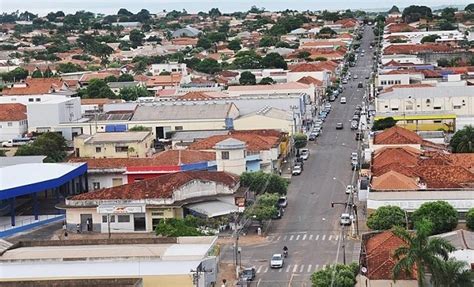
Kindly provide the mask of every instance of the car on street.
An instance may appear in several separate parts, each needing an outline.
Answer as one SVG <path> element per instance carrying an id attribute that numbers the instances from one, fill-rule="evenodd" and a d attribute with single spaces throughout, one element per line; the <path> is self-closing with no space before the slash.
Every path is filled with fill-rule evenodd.
<path id="1" fill-rule="evenodd" d="M 360 116 L 361 112 L 360 110 L 355 110 L 354 114 Z"/>
<path id="2" fill-rule="evenodd" d="M 353 79 L 358 79 L 358 75 L 356 73 L 353 77 Z"/>
<path id="3" fill-rule="evenodd" d="M 347 185 L 346 188 L 345 192 L 346 194 L 350 194 L 353 193 L 354 189 L 355 188 L 351 185 Z"/>
<path id="4" fill-rule="evenodd" d="M 315 132 L 319 134 L 320 132 L 321 134 L 322 128 L 321 126 L 317 126 L 313 128 L 312 132 Z"/>
<path id="5" fill-rule="evenodd" d="M 346 104 L 347 100 L 346 102 L 346 97 L 341 97 L 340 102 L 342 104 Z"/>
<path id="6" fill-rule="evenodd" d="M 362 82 L 359 82 L 357 88 L 363 88 L 363 86 Z"/>
<path id="7" fill-rule="evenodd" d="M 338 130 L 343 129 L 343 123 L 342 122 L 338 122 L 337 124 L 336 122 L 336 129 Z"/>
<path id="8" fill-rule="evenodd" d="M 309 149 L 305 148 L 300 150 L 300 155 L 301 159 L 306 160 L 308 159 L 310 154 Z"/>
<path id="9" fill-rule="evenodd" d="M 277 213 L 272 216 L 272 219 L 276 220 L 281 219 L 284 213 L 284 209 L 281 207 L 277 206 Z"/>
<path id="10" fill-rule="evenodd" d="M 359 121 L 360 117 L 359 115 L 355 114 L 354 113 L 352 120 L 355 121 Z"/>
<path id="11" fill-rule="evenodd" d="M 279 198 L 277 203 L 279 207 L 284 208 L 286 208 L 288 204 L 288 201 L 286 196 L 283 196 Z"/>
<path id="12" fill-rule="evenodd" d="M 370 77 L 371 76 L 367 75 L 366 74 L 365 79 L 369 79 Z"/>
<path id="13" fill-rule="evenodd" d="M 247 282 L 252 281 L 255 279 L 256 275 L 256 270 L 254 267 L 250 267 L 248 268 L 244 268 L 241 273 L 240 277 L 241 281 Z"/>
<path id="14" fill-rule="evenodd" d="M 363 139 L 364 137 L 362 132 L 357 132 L 355 136 L 355 140 L 358 141 Z"/>
<path id="15" fill-rule="evenodd" d="M 358 122 L 353 120 L 352 122 L 351 120 L 351 130 L 357 130 L 358 128 Z"/>
<path id="16" fill-rule="evenodd" d="M 345 77 L 342 81 L 343 84 L 347 84 L 348 82 L 348 81 Z"/>
<path id="17" fill-rule="evenodd" d="M 310 134 L 308 138 L 309 141 L 315 141 L 317 136 L 317 133 L 314 133 L 314 132 Z"/>
<path id="18" fill-rule="evenodd" d="M 358 153 L 356 152 L 352 152 L 351 155 L 351 160 L 356 159 L 357 161 L 358 157 Z"/>
<path id="19" fill-rule="evenodd" d="M 351 217 L 348 213 L 342 213 L 340 217 L 340 225 L 348 226 L 351 225 L 352 220 Z"/>
<path id="20" fill-rule="evenodd" d="M 329 103 L 326 103 L 325 106 L 325 108 L 329 108 L 329 109 L 333 106 Z"/>
<path id="21" fill-rule="evenodd" d="M 273 254 L 271 259 L 270 262 L 270 267 L 273 268 L 282 268 L 284 263 L 284 259 L 282 254 L 280 253 L 276 253 L 278 254 Z"/>
<path id="22" fill-rule="evenodd" d="M 317 125 L 322 125 L 323 123 L 323 121 L 318 119 L 317 119 L 314 124 Z"/>
<path id="23" fill-rule="evenodd" d="M 298 165 L 295 165 L 293 168 L 292 175 L 300 175 L 302 172 L 302 167 Z"/>

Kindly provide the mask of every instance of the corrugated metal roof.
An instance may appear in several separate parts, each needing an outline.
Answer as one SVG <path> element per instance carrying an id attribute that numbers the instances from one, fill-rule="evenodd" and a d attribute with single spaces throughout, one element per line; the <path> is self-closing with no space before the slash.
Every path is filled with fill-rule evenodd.
<path id="1" fill-rule="evenodd" d="M 141 121 L 164 120 L 183 120 L 206 119 L 223 119 L 228 117 L 232 104 L 210 104 L 206 105 L 168 105 L 146 106 L 138 106 L 132 119 L 134 121 Z"/>

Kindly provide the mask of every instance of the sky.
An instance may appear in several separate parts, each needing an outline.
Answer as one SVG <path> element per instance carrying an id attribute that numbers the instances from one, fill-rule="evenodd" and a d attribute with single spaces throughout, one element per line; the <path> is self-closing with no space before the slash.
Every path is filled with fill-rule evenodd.
<path id="1" fill-rule="evenodd" d="M 272 11 L 289 9 L 304 10 L 321 10 L 360 9 L 368 11 L 389 9 L 392 5 L 396 5 L 400 8 L 415 4 L 418 5 L 424 5 L 432 7 L 446 5 L 459 5 L 464 6 L 473 1 L 469 0 L 424 0 L 420 1 L 406 0 L 396 0 L 392 1 L 380 0 L 358 0 L 354 1 L 346 0 L 248 0 L 235 0 L 231 1 L 219 0 L 0 0 L 0 12 L 27 11 L 43 16 L 52 11 L 56 11 L 60 10 L 66 13 L 73 13 L 79 10 L 84 10 L 96 13 L 114 14 L 121 8 L 125 8 L 135 13 L 144 8 L 153 13 L 164 10 L 180 10 L 185 9 L 192 14 L 201 11 L 207 11 L 214 7 L 219 8 L 221 12 L 247 11 L 253 5 L 265 8 Z"/>

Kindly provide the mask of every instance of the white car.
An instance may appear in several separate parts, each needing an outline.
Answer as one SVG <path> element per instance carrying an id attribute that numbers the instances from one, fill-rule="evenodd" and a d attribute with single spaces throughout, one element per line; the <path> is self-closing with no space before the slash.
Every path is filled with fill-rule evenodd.
<path id="1" fill-rule="evenodd" d="M 358 75 L 355 75 L 354 74 L 353 79 L 358 79 Z"/>
<path id="2" fill-rule="evenodd" d="M 293 168 L 292 175 L 300 175 L 302 173 L 302 169 L 301 166 L 294 166 Z"/>
<path id="3" fill-rule="evenodd" d="M 342 215 L 341 213 L 340 221 L 340 225 L 344 225 L 346 226 L 351 225 L 352 221 L 352 217 L 347 213 L 343 213 Z"/>
<path id="4" fill-rule="evenodd" d="M 273 254 L 273 255 L 270 261 L 270 267 L 273 268 L 282 268 L 284 263 L 284 258 L 282 254 Z"/>
<path id="5" fill-rule="evenodd" d="M 358 153 L 356 152 L 352 152 L 351 155 L 351 160 L 357 160 L 358 158 Z"/>
<path id="6" fill-rule="evenodd" d="M 310 154 L 309 149 L 305 148 L 300 150 L 300 155 L 301 159 L 306 160 L 308 159 Z"/>
<path id="7" fill-rule="evenodd" d="M 346 97 L 341 97 L 340 102 L 342 104 L 346 104 L 347 100 L 346 101 Z"/>
<path id="8" fill-rule="evenodd" d="M 347 185 L 345 192 L 346 194 L 350 194 L 354 192 L 354 187 L 351 185 Z"/>

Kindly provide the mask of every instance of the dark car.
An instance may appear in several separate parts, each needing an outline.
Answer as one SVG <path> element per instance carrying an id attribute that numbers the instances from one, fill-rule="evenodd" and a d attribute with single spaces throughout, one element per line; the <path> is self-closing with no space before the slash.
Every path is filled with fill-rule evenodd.
<path id="1" fill-rule="evenodd" d="M 362 140 L 363 140 L 364 137 L 362 132 L 357 132 L 355 136 L 355 138 L 357 141 Z"/>
<path id="2" fill-rule="evenodd" d="M 309 141 L 315 141 L 317 136 L 315 133 L 311 133 L 308 138 Z"/>
<path id="3" fill-rule="evenodd" d="M 284 209 L 280 207 L 281 208 L 277 208 L 277 213 L 271 218 L 274 219 L 281 219 L 284 213 Z"/>
<path id="4" fill-rule="evenodd" d="M 359 81 L 357 88 L 363 88 L 363 84 L 360 82 Z"/>
<path id="5" fill-rule="evenodd" d="M 240 276 L 241 280 L 245 282 L 246 281 L 253 281 L 255 279 L 256 275 L 256 271 L 254 267 L 249 267 L 251 268 L 244 268 Z"/>

